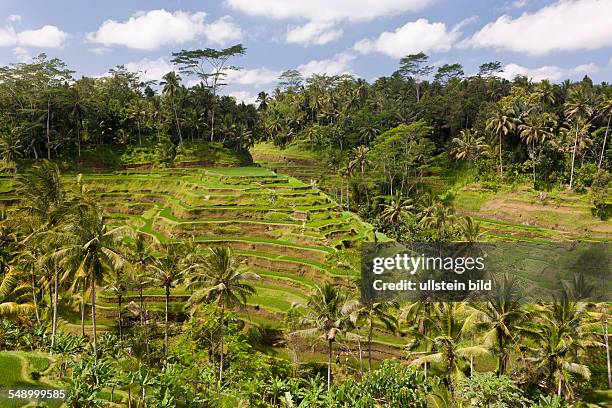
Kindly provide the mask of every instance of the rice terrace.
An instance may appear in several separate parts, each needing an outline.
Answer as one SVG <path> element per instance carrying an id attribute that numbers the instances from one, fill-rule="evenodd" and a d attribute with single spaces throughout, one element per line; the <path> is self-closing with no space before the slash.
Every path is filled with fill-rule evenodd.
<path id="1" fill-rule="evenodd" d="M 134 1 L 134 11 L 121 4 L 70 13 L 37 0 L 28 6 L 8 0 L 0 33 L 0 61 L 0 83 L 0 407 L 135 407 L 553 408 L 612 407 L 612 363 L 610 354 L 612 207 L 612 89 L 610 82 L 609 2 L 601 0 L 546 0 L 546 5 L 504 1 L 489 10 L 469 1 L 463 11 L 445 1 L 356 0 L 352 3 L 261 0 L 183 1 L 180 10 Z M 384 261 L 390 247 L 411 246 L 506 249 L 502 270 L 491 271 L 486 297 L 367 297 L 371 277 L 387 271 L 368 271 L 370 254 Z M 29 27 L 44 9 L 53 25 Z M 392 279 L 405 279 L 402 269 L 390 267 Z M 539 27 L 545 27 L 551 43 L 540 41 Z M 592 15 L 589 23 L 566 17 Z M 550 21 L 560 21 L 565 29 L 558 33 Z M 575 42 L 582 38 L 592 38 L 586 47 Z M 550 295 L 527 299 L 525 292 Z"/>

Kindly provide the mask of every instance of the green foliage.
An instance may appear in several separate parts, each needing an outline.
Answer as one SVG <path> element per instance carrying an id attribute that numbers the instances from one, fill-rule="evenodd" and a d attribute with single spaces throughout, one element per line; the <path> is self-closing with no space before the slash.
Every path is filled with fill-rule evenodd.
<path id="1" fill-rule="evenodd" d="M 492 373 L 475 373 L 473 377 L 464 379 L 459 382 L 457 386 L 457 397 L 464 402 L 465 407 L 515 408 L 525 408 L 530 406 L 530 402 L 524 395 L 520 388 L 506 376 L 497 376 Z"/>

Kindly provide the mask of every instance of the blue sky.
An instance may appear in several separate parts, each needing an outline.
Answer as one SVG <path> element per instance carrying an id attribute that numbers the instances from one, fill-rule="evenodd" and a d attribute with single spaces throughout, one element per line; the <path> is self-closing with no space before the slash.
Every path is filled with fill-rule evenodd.
<path id="1" fill-rule="evenodd" d="M 169 62 L 170 52 L 185 48 L 223 47 L 242 41 L 248 53 L 234 62 L 244 70 L 229 74 L 231 85 L 224 91 L 249 102 L 259 90 L 273 90 L 278 73 L 288 69 L 298 69 L 306 75 L 325 72 L 329 74 L 351 73 L 370 80 L 395 71 L 400 56 L 425 51 L 434 65 L 458 62 L 463 65 L 466 75 L 474 74 L 481 63 L 498 59 L 504 67 L 503 76 L 510 78 L 522 73 L 536 80 L 544 78 L 559 81 L 567 78 L 580 79 L 586 72 L 596 81 L 610 81 L 612 74 L 612 0 L 283 0 L 184 0 L 166 1 L 144 0 L 103 1 L 83 0 L 1 0 L 0 5 L 0 64 L 23 61 L 41 52 L 63 59 L 79 75 L 100 76 L 119 63 L 138 71 L 147 79 L 156 79 L 172 68 Z"/>

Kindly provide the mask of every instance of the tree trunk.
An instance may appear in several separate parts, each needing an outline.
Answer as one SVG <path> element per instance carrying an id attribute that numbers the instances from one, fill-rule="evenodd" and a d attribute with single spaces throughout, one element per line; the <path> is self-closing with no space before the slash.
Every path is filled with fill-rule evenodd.
<path id="1" fill-rule="evenodd" d="M 576 130 L 575 141 L 572 156 L 571 174 L 570 177 L 570 191 L 572 188 L 573 182 L 574 168 L 576 152 L 577 148 L 578 132 L 578 122 L 576 125 Z"/>
<path id="2" fill-rule="evenodd" d="M 218 393 L 218 397 L 219 399 L 221 386 L 223 375 L 224 351 L 224 307 L 223 300 L 221 297 L 221 301 L 220 330 L 220 361 L 219 370 Z"/>
<path id="3" fill-rule="evenodd" d="M 470 378 L 474 377 L 473 376 L 474 366 L 474 358 L 473 354 L 470 354 Z M 471 339 L 471 347 L 475 346 L 474 345 L 474 337 L 472 334 Z"/>
<path id="4" fill-rule="evenodd" d="M 372 318 L 370 318 L 368 336 L 368 368 L 370 372 L 372 368 L 372 367 L 371 344 L 372 346 L 373 323 L 373 322 Z"/>
<path id="5" fill-rule="evenodd" d="M 57 262 L 54 262 L 54 285 L 53 306 L 52 329 L 51 349 L 55 344 L 56 335 L 57 327 L 57 318 L 58 296 L 58 278 L 59 270 L 58 272 Z"/>
<path id="6" fill-rule="evenodd" d="M 331 382 L 331 374 L 332 354 L 332 340 L 328 340 L 328 361 L 327 380 L 327 387 L 328 391 L 330 390 Z"/>
<path id="7" fill-rule="evenodd" d="M 610 126 L 610 122 L 612 118 L 612 116 L 611 114 L 608 118 L 607 127 L 606 125 L 606 130 L 603 143 L 602 149 L 599 162 L 598 165 L 598 169 L 602 168 L 601 167 L 605 151 L 605 148 L 608 135 Z"/>
<path id="8" fill-rule="evenodd" d="M 503 178 L 503 169 L 502 150 L 502 134 L 500 131 L 499 136 L 499 147 L 500 173 L 500 178 L 504 179 Z"/>
<path id="9" fill-rule="evenodd" d="M 531 157 L 532 162 L 533 176 L 533 180 L 534 190 L 536 187 L 536 166 L 535 161 L 536 159 L 535 142 L 532 142 L 532 159 Z"/>
<path id="10" fill-rule="evenodd" d="M 85 337 L 85 329 L 84 325 L 85 315 L 85 304 L 84 300 L 85 296 L 85 284 L 83 281 L 82 285 L 82 289 L 80 305 L 81 311 L 81 333 L 82 337 Z"/>
<path id="11" fill-rule="evenodd" d="M 36 292 L 35 279 L 34 270 L 32 269 L 31 273 L 32 293 L 36 319 L 38 325 L 40 326 L 40 320 L 38 306 Z"/>
<path id="12" fill-rule="evenodd" d="M 608 387 L 612 389 L 612 374 L 610 356 L 609 340 L 608 329 L 608 322 L 606 318 L 604 336 L 606 352 L 607 367 L 608 383 Z"/>
<path id="13" fill-rule="evenodd" d="M 118 309 L 119 337 L 119 341 L 121 345 L 123 339 L 122 332 L 122 315 L 121 311 L 122 301 L 122 294 L 118 294 Z"/>
<path id="14" fill-rule="evenodd" d="M 167 365 L 168 349 L 168 310 L 169 300 L 170 290 L 168 286 L 166 286 L 165 291 L 165 323 L 164 344 L 164 352 L 165 362 Z"/>
<path id="15" fill-rule="evenodd" d="M 48 98 L 47 110 L 46 127 L 47 148 L 47 159 L 51 160 L 50 145 L 50 98 Z"/>
<path id="16" fill-rule="evenodd" d="M 81 155 L 81 145 L 80 130 L 79 121 L 77 121 L 77 127 L 76 125 L 77 135 L 77 140 L 78 156 L 80 159 Z"/>
<path id="17" fill-rule="evenodd" d="M 93 344 L 94 360 L 97 361 L 97 339 L 96 324 L 95 303 L 96 299 L 95 294 L 95 273 L 92 267 L 91 278 L 91 308 L 92 324 Z"/>
<path id="18" fill-rule="evenodd" d="M 174 101 L 174 99 L 172 99 L 172 107 L 174 112 L 176 125 L 179 138 L 179 143 L 183 144 L 182 143 L 182 137 L 181 130 L 178 118 L 178 116 L 176 108 Z"/>
<path id="19" fill-rule="evenodd" d="M 361 343 L 360 338 L 358 338 L 358 342 L 359 360 L 360 374 L 363 375 L 363 367 L 362 354 Z"/>
<path id="20" fill-rule="evenodd" d="M 212 142 L 214 141 L 215 117 L 215 96 L 213 92 L 213 100 L 211 112 L 211 136 L 210 141 Z"/>

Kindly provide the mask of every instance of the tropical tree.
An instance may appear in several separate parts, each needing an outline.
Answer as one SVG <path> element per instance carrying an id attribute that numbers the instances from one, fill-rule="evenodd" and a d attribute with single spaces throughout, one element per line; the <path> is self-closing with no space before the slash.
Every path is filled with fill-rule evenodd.
<path id="1" fill-rule="evenodd" d="M 301 336 L 308 336 L 317 335 L 327 343 L 328 353 L 327 382 L 328 391 L 331 386 L 333 344 L 343 331 L 347 317 L 342 311 L 347 300 L 347 296 L 337 288 L 329 283 L 326 283 L 321 286 L 316 285 L 309 296 L 307 302 L 307 313 L 301 323 L 309 328 L 295 331 L 292 335 Z"/>
<path id="2" fill-rule="evenodd" d="M 606 146 L 606 142 L 609 134 L 611 119 L 612 121 L 612 97 L 608 97 L 601 101 L 598 109 L 599 111 L 599 115 L 603 117 L 607 117 L 606 129 L 602 146 L 602 150 L 600 156 L 598 164 L 598 169 L 600 169 L 602 164 L 605 152 Z"/>
<path id="3" fill-rule="evenodd" d="M 30 313 L 34 310 L 34 306 L 30 301 L 30 295 L 31 287 L 23 277 L 15 271 L 11 270 L 2 277 L 2 281 L 0 283 L 0 318 L 13 318 Z"/>
<path id="4" fill-rule="evenodd" d="M 461 235 L 466 242 L 473 243 L 479 241 L 483 234 L 480 228 L 480 223 L 476 221 L 470 216 L 463 217 L 459 226 Z"/>
<path id="5" fill-rule="evenodd" d="M 383 204 L 383 209 L 381 213 L 381 217 L 384 221 L 393 225 L 399 225 L 404 217 L 412 213 L 414 207 L 411 199 L 403 199 L 400 197 L 394 198 L 389 205 Z"/>
<path id="6" fill-rule="evenodd" d="M 491 131 L 498 136 L 499 160 L 499 164 L 500 176 L 503 176 L 503 161 L 502 157 L 503 141 L 502 137 L 505 137 L 516 128 L 516 121 L 514 117 L 503 109 L 498 108 L 491 117 L 487 120 L 486 129 Z"/>
<path id="7" fill-rule="evenodd" d="M 117 298 L 118 326 L 119 341 L 121 342 L 123 339 L 123 333 L 122 328 L 123 324 L 122 313 L 122 303 L 123 297 L 127 289 L 127 277 L 125 272 L 122 268 L 118 268 L 113 271 L 105 276 L 105 284 L 104 289 L 109 292 L 113 293 Z"/>
<path id="8" fill-rule="evenodd" d="M 102 210 L 96 202 L 75 202 L 76 207 L 67 216 L 66 221 L 58 232 L 54 234 L 59 244 L 59 249 L 53 253 L 53 257 L 68 271 L 72 272 L 76 279 L 81 279 L 89 288 L 91 296 L 91 308 L 93 347 L 94 355 L 97 359 L 96 293 L 97 286 L 103 284 L 105 275 L 109 272 L 122 267 L 123 259 L 118 251 L 121 239 L 125 234 L 126 227 L 119 227 L 109 230 L 104 220 Z"/>
<path id="9" fill-rule="evenodd" d="M 369 148 L 364 146 L 360 146 L 353 149 L 353 159 L 350 161 L 348 166 L 350 170 L 358 169 L 361 176 L 362 182 L 363 187 L 366 195 L 366 199 L 369 206 L 369 198 L 368 187 L 366 182 L 365 175 L 366 171 L 371 164 L 371 162 L 368 157 Z"/>
<path id="10" fill-rule="evenodd" d="M 224 314 L 226 309 L 245 305 L 249 296 L 255 294 L 255 289 L 247 282 L 260 278 L 257 274 L 245 270 L 234 255 L 229 247 L 209 248 L 209 252 L 202 262 L 196 265 L 198 273 L 193 276 L 188 286 L 197 289 L 189 299 L 187 306 L 196 307 L 203 302 L 215 302 L 220 309 L 220 354 L 219 377 L 219 387 L 223 378 L 224 346 Z"/>
<path id="11" fill-rule="evenodd" d="M 474 303 L 472 307 L 477 313 L 479 322 L 477 326 L 484 330 L 482 337 L 483 344 L 488 348 L 496 347 L 498 358 L 498 376 L 506 373 L 511 347 L 518 342 L 520 335 L 519 327 L 525 320 L 528 314 L 521 306 L 522 297 L 517 280 L 505 274 L 501 280 L 493 280 L 493 290 L 487 301 Z"/>
<path id="12" fill-rule="evenodd" d="M 539 115 L 533 114 L 526 117 L 523 124 L 519 125 L 520 135 L 527 145 L 530 152 L 530 158 L 532 163 L 534 188 L 536 183 L 536 144 L 540 144 L 553 135 L 552 121 L 549 114 L 544 113 Z"/>
<path id="13" fill-rule="evenodd" d="M 176 99 L 181 87 L 180 83 L 181 79 L 179 75 L 176 72 L 172 71 L 166 74 L 162 77 L 163 81 L 159 84 L 163 86 L 162 93 L 164 95 L 169 99 L 174 115 L 177 133 L 179 137 L 179 143 L 182 143 L 182 138 L 181 129 L 178 116 L 176 104 Z"/>
<path id="14" fill-rule="evenodd" d="M 171 290 L 184 281 L 186 268 L 182 259 L 182 249 L 175 244 L 166 244 L 163 248 L 163 255 L 157 259 L 149 266 L 152 272 L 154 282 L 165 290 L 165 313 L 164 336 L 164 356 L 167 363 L 168 357 L 168 340 L 169 318 L 169 301 Z"/>
<path id="15" fill-rule="evenodd" d="M 450 152 L 451 156 L 458 160 L 465 160 L 472 161 L 478 159 L 482 154 L 486 154 L 489 148 L 488 144 L 485 141 L 485 137 L 479 136 L 477 132 L 473 132 L 469 129 L 465 129 L 460 132 L 460 137 L 453 138 L 452 142 L 453 146 L 452 150 Z"/>
<path id="16" fill-rule="evenodd" d="M 347 302 L 343 307 L 343 311 L 349 315 L 349 319 L 354 325 L 358 326 L 362 323 L 366 325 L 368 334 L 367 338 L 368 344 L 368 367 L 371 371 L 372 360 L 371 347 L 375 321 L 380 321 L 388 331 L 395 332 L 397 329 L 397 320 L 392 312 L 394 305 L 388 302 L 362 302 L 353 300 Z"/>
<path id="17" fill-rule="evenodd" d="M 575 159 L 578 146 L 579 131 L 582 124 L 589 119 L 593 112 L 590 95 L 581 87 L 572 88 L 569 98 L 564 107 L 565 108 L 564 112 L 567 119 L 575 123 L 575 137 L 572 155 L 570 181 L 569 189 L 571 189 L 573 185 L 573 181 L 575 164 Z"/>

